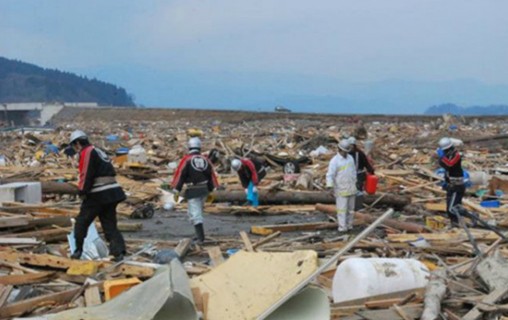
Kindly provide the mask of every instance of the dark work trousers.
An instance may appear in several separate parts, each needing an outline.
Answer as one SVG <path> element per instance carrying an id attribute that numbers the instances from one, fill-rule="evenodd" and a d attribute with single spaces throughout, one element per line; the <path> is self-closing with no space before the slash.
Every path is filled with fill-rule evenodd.
<path id="1" fill-rule="evenodd" d="M 84 241 L 89 227 L 98 216 L 107 241 L 109 242 L 110 252 L 112 255 L 117 256 L 126 252 L 124 239 L 117 227 L 116 209 L 118 202 L 104 204 L 94 201 L 84 200 L 81 206 L 79 215 L 76 218 L 76 222 L 74 230 L 77 250 L 82 250 Z"/>
<path id="2" fill-rule="evenodd" d="M 447 213 L 452 223 L 458 223 L 458 219 L 457 216 L 451 213 L 451 209 L 455 206 L 461 204 L 462 204 L 462 199 L 465 193 L 465 186 L 463 185 L 455 185 L 457 186 L 448 185 L 447 190 L 446 198 L 447 206 Z"/>
<path id="3" fill-rule="evenodd" d="M 357 190 L 361 192 L 364 191 L 364 186 L 366 179 L 366 173 L 365 171 L 357 174 L 357 180 L 356 184 Z"/>

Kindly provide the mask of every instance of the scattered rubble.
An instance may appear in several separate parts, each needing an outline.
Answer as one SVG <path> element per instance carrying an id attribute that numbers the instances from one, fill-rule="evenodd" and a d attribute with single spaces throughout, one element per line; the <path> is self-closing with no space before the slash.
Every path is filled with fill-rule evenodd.
<path id="1" fill-rule="evenodd" d="M 508 125 L 501 119 L 492 121 L 446 118 L 358 120 L 350 117 L 327 117 L 303 119 L 298 115 L 284 114 L 258 120 L 254 113 L 248 119 L 235 114 L 230 118 L 215 111 L 212 116 L 178 117 L 148 121 L 123 114 L 122 119 L 109 121 L 98 112 L 93 121 L 81 115 L 76 122 L 59 119 L 54 130 L 23 129 L 0 132 L 0 319 L 27 316 L 41 319 L 112 319 L 121 312 L 137 319 L 158 319 L 181 311 L 180 319 L 251 319 L 268 317 L 267 312 L 281 312 L 293 303 L 293 312 L 299 303 L 289 299 L 300 285 L 317 311 L 315 319 L 438 319 L 444 315 L 449 319 L 479 319 L 484 315 L 508 315 L 506 304 L 508 276 L 505 271 L 508 252 L 504 237 L 508 225 L 504 178 L 508 170 Z M 118 265 L 108 259 L 71 261 L 67 237 L 72 229 L 72 218 L 79 213 L 76 160 L 64 153 L 70 132 L 77 128 L 87 131 L 92 142 L 114 158 L 119 182 L 128 194 L 128 200 L 119 206 L 119 229 L 127 234 L 128 259 Z M 156 220 L 165 217 L 180 217 L 181 228 L 192 228 L 184 222 L 186 202 L 172 203 L 167 188 L 179 159 L 185 154 L 188 135 L 202 136 L 204 153 L 216 148 L 220 155 L 216 168 L 222 188 L 214 193 L 214 201 L 205 205 L 207 216 L 227 216 L 231 228 L 245 217 L 255 217 L 249 228 L 238 229 L 235 235 L 221 233 L 221 226 L 200 246 L 185 238 L 136 237 L 147 224 L 146 219 Z M 353 233 L 338 235 L 333 197 L 325 189 L 325 172 L 339 140 L 354 134 L 374 164 L 379 181 L 376 193 L 364 197 L 357 205 Z M 333 281 L 338 262 L 353 258 L 413 259 L 426 266 L 427 285 L 364 297 L 347 297 L 348 288 Z M 435 155 L 436 144 L 441 136 L 453 136 L 464 157 L 463 166 L 476 177 L 477 184 L 467 191 L 464 207 L 480 216 L 485 225 L 467 219 L 468 230 L 451 228 L 446 217 L 445 193 L 441 188 Z M 245 206 L 245 195 L 237 176 L 230 169 L 228 159 L 234 155 L 264 158 L 271 169 L 260 185 L 260 207 Z M 123 280 L 125 292 L 108 300 L 111 281 Z M 395 210 L 379 226 L 362 235 L 389 207 Z M 333 302 L 333 292 L 343 290 L 341 302 Z M 170 309 L 184 300 L 187 310 Z M 151 301 L 140 300 L 144 294 L 154 297 Z M 22 189 L 31 194 L 29 198 L 19 195 Z M 39 189 L 23 189 L 35 182 Z M 304 311 L 292 319 L 306 319 Z M 328 304 L 324 308 L 320 297 L 327 297 Z M 143 313 L 143 308 L 150 308 L 150 313 Z"/>

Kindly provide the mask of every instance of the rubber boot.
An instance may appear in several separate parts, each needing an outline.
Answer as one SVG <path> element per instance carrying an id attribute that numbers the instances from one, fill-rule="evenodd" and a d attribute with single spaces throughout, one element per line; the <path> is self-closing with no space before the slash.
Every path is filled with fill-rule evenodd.
<path id="1" fill-rule="evenodd" d="M 79 260 L 81 258 L 82 254 L 82 250 L 76 250 L 71 256 L 70 258 L 75 260 Z"/>
<path id="2" fill-rule="evenodd" d="M 205 237 L 203 225 L 204 224 L 201 223 L 194 225 L 196 235 L 196 239 L 198 243 L 203 243 L 205 239 Z"/>
<path id="3" fill-rule="evenodd" d="M 124 258 L 125 258 L 123 253 L 120 254 L 116 255 L 115 255 L 113 259 L 114 262 L 119 262 L 124 260 Z"/>

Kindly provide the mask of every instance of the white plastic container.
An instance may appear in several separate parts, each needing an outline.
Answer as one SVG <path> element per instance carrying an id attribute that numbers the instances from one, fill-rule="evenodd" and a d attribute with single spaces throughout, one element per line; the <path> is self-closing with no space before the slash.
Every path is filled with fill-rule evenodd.
<path id="1" fill-rule="evenodd" d="M 364 298 L 377 295 L 418 288 L 425 287 L 428 281 L 426 277 L 429 271 L 425 265 L 417 260 L 413 259 L 377 258 L 350 258 L 341 263 L 338 267 L 334 276 L 332 288 L 333 298 L 335 303 Z"/>
<path id="2" fill-rule="evenodd" d="M 489 181 L 491 177 L 485 172 L 481 171 L 473 171 L 471 172 L 470 173 L 470 179 L 471 183 L 475 186 L 485 186 L 489 184 Z"/>
<path id="3" fill-rule="evenodd" d="M 146 163 L 147 161 L 147 157 L 145 149 L 140 145 L 136 145 L 132 147 L 132 148 L 128 153 L 128 161 L 132 163 Z"/>

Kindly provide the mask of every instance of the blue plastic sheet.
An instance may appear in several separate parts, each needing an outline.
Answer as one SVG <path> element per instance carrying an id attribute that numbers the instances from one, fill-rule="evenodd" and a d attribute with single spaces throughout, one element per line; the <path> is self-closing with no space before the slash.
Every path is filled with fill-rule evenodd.
<path id="1" fill-rule="evenodd" d="M 110 142 L 119 141 L 120 139 L 118 135 L 110 134 L 112 135 L 107 135 L 106 138 L 106 140 Z"/>

